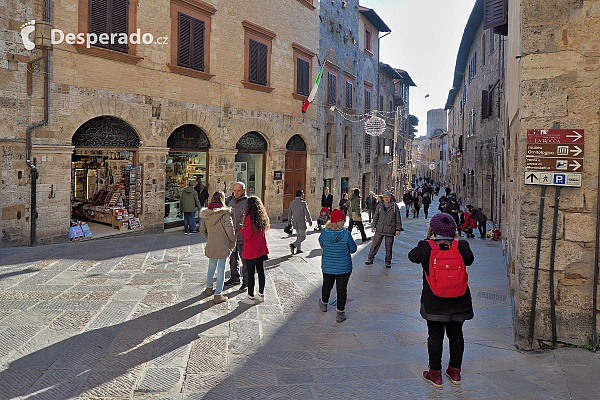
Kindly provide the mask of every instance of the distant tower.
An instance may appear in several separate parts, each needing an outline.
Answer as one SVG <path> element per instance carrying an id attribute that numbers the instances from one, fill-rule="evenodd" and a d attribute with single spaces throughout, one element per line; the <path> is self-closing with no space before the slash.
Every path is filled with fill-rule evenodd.
<path id="1" fill-rule="evenodd" d="M 447 131 L 447 117 L 445 109 L 437 108 L 439 109 L 432 109 L 427 112 L 427 136 L 430 137 L 436 129 L 440 129 L 443 131 Z"/>

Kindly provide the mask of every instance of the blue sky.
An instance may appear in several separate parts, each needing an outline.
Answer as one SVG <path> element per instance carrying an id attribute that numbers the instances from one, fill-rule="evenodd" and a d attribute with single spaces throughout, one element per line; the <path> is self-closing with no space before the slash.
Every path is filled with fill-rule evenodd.
<path id="1" fill-rule="evenodd" d="M 374 9 L 391 29 L 392 33 L 381 40 L 381 61 L 409 72 L 417 87 L 410 90 L 410 113 L 419 118 L 418 136 L 426 133 L 426 120 L 427 110 L 435 108 L 444 108 L 448 93 L 452 85 L 456 57 L 464 28 L 476 0 L 360 0 L 361 5 Z M 431 96 L 425 98 L 426 93 Z"/>

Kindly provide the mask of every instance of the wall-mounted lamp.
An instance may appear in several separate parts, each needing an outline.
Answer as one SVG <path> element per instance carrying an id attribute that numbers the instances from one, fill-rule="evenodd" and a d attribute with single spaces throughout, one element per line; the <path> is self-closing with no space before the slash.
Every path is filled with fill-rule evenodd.
<path id="1" fill-rule="evenodd" d="M 37 48 L 46 49 L 52 47 L 51 38 L 51 34 L 52 26 L 50 22 L 44 21 L 36 21 L 35 26 L 35 30 L 34 43 Z"/>

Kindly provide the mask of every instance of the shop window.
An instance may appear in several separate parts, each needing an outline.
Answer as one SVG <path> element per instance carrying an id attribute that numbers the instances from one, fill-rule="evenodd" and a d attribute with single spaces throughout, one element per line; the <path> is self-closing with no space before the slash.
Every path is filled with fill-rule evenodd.
<path id="1" fill-rule="evenodd" d="M 276 36 L 275 32 L 245 20 L 242 22 L 245 32 L 245 72 L 243 84 L 247 88 L 268 92 L 274 90 L 270 86 L 270 71 L 271 59 L 272 41 Z"/>
<path id="2" fill-rule="evenodd" d="M 235 157 L 235 164 L 234 177 L 235 181 L 244 182 L 246 185 L 246 193 L 250 196 L 254 195 L 263 199 L 265 162 L 265 155 L 268 148 L 268 144 L 264 137 L 258 132 L 252 131 L 243 135 L 238 141 L 236 145 L 238 152 Z"/>

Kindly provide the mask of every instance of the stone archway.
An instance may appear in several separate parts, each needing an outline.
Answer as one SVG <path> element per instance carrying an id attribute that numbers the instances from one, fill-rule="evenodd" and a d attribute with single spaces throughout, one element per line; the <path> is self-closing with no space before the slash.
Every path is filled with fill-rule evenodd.
<path id="1" fill-rule="evenodd" d="M 296 190 L 304 190 L 306 193 L 306 182 L 307 148 L 306 143 L 300 135 L 296 134 L 291 137 L 286 144 L 285 166 L 284 187 L 284 194 L 283 205 L 284 219 L 287 215 L 290 203 L 295 197 Z"/>
<path id="2" fill-rule="evenodd" d="M 111 116 L 100 116 L 89 120 L 80 126 L 73 135 L 71 141 L 73 146 L 78 147 L 120 148 L 125 149 L 136 148 L 140 146 L 140 139 L 135 129 L 125 121 L 119 118 Z"/>

